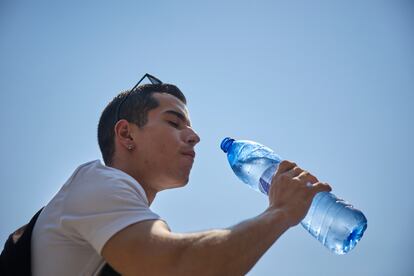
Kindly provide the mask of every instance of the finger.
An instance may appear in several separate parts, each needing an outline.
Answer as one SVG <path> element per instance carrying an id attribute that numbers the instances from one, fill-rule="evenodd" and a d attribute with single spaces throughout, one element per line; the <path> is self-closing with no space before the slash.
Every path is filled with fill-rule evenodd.
<path id="1" fill-rule="evenodd" d="M 321 192 L 330 192 L 332 190 L 331 186 L 327 183 L 317 182 L 309 186 L 315 194 Z"/>
<path id="2" fill-rule="evenodd" d="M 296 164 L 293 162 L 285 160 L 283 160 L 279 165 L 277 170 L 277 174 L 281 174 L 294 168 L 295 166 L 296 168 Z"/>
<path id="3" fill-rule="evenodd" d="M 310 184 L 317 183 L 319 180 L 317 178 L 307 171 L 303 171 L 295 178 L 297 178 L 303 182 L 307 184 L 308 183 L 312 183 Z"/>
<path id="4" fill-rule="evenodd" d="M 292 178 L 297 177 L 302 173 L 304 172 L 304 170 L 297 166 L 295 167 L 290 170 L 284 173 L 286 174 Z"/>

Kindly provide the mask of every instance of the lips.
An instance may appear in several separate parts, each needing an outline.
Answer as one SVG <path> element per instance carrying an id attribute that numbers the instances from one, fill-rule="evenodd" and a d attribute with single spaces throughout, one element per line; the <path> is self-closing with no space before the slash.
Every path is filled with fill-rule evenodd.
<path id="1" fill-rule="evenodd" d="M 182 153 L 183 155 L 191 157 L 193 160 L 195 157 L 195 151 L 191 150 L 187 151 L 185 151 Z"/>

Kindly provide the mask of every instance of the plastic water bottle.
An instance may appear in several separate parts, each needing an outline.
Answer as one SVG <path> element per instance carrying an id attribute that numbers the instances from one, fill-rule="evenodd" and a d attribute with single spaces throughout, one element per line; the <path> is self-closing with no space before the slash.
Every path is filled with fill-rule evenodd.
<path id="1" fill-rule="evenodd" d="M 308 212 L 301 224 L 308 232 L 330 250 L 337 254 L 345 254 L 355 247 L 361 238 L 367 227 L 367 220 L 361 211 L 356 209 L 351 205 L 343 200 L 328 192 L 320 192 L 315 196 Z M 236 175 L 245 183 L 254 190 L 259 191 L 267 195 L 269 191 L 271 180 L 279 165 L 282 159 L 269 148 L 255 142 L 246 140 L 237 140 L 227 137 L 221 142 L 221 149 L 226 153 L 230 165 Z"/>

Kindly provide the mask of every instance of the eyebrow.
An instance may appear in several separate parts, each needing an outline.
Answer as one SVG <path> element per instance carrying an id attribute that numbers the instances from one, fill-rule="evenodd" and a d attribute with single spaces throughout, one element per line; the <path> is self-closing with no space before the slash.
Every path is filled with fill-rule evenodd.
<path id="1" fill-rule="evenodd" d="M 181 120 L 185 122 L 190 126 L 191 126 L 190 122 L 189 121 L 185 115 L 180 112 L 179 112 L 172 110 L 168 110 L 163 113 L 166 113 L 171 114 L 176 116 Z"/>

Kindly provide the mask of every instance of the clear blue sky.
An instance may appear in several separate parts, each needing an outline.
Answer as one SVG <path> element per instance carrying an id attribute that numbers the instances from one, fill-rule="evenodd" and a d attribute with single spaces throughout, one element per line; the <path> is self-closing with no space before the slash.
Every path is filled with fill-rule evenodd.
<path id="1" fill-rule="evenodd" d="M 229 226 L 258 214 L 267 207 L 267 198 L 248 189 L 233 175 L 218 145 L 225 136 L 258 141 L 276 150 L 279 155 L 296 162 L 333 186 L 335 194 L 346 199 L 364 212 L 368 219 L 368 228 L 364 237 L 355 249 L 345 256 L 334 256 L 299 226 L 288 231 L 261 259 L 248 275 L 380 275 L 408 276 L 414 273 L 412 258 L 414 215 L 412 164 L 414 133 L 414 5 L 412 1 L 215 1 L 35 1 L 1 0 L 0 5 L 0 119 L 2 127 L 0 138 L 1 189 L 0 204 L 0 241 L 4 242 L 10 232 L 24 223 L 51 198 L 79 164 L 101 157 L 96 140 L 96 127 L 101 110 L 119 91 L 130 88 L 146 72 L 154 74 L 164 81 L 177 84 L 187 96 L 192 123 L 202 140 L 197 149 L 197 157 L 188 187 L 160 193 L 151 208 L 168 221 L 173 230 L 186 232 Z"/>

